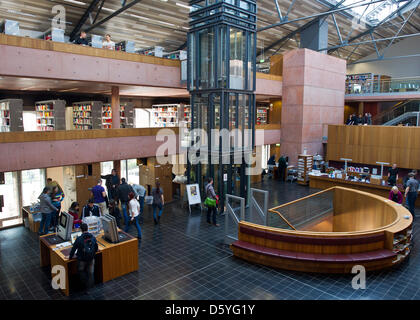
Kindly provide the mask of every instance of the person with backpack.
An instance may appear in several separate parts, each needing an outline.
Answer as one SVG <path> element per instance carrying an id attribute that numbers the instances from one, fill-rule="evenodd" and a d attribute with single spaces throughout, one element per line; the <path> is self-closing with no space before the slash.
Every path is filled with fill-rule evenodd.
<path id="1" fill-rule="evenodd" d="M 218 225 L 216 220 L 217 212 L 217 196 L 214 190 L 213 183 L 213 178 L 208 178 L 208 182 L 206 186 L 205 187 L 206 197 L 204 205 L 207 206 L 207 221 L 209 224 L 213 224 L 214 226 L 219 227 L 219 223 Z"/>
<path id="2" fill-rule="evenodd" d="M 128 216 L 128 203 L 130 199 L 129 198 L 129 193 L 134 192 L 133 188 L 128 184 L 126 183 L 126 179 L 122 177 L 121 182 L 121 183 L 118 187 L 116 192 L 117 194 L 117 199 L 121 202 L 121 206 L 123 213 L 124 221 L 126 226 L 124 231 L 127 232 L 129 228 L 129 224 L 130 220 Z"/>
<path id="3" fill-rule="evenodd" d="M 158 180 L 156 183 L 156 187 L 152 189 L 152 194 L 153 200 L 152 204 L 154 221 L 155 225 L 157 225 L 160 221 L 160 220 L 163 210 L 164 201 L 163 190 L 160 186 L 160 182 Z M 156 212 L 158 208 L 159 209 L 159 213 L 156 217 Z"/>
<path id="4" fill-rule="evenodd" d="M 83 223 L 81 225 L 82 236 L 81 234 L 75 241 L 71 250 L 68 258 L 71 260 L 76 252 L 78 263 L 78 269 L 79 275 L 81 282 L 85 287 L 86 293 L 92 287 L 94 279 L 94 273 L 95 255 L 98 250 L 98 245 L 96 239 L 92 234 L 88 232 L 88 228 L 87 224 Z"/>

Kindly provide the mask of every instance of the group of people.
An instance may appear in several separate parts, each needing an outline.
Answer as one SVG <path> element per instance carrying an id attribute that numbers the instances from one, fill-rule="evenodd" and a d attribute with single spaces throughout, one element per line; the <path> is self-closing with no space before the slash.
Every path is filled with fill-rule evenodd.
<path id="1" fill-rule="evenodd" d="M 47 183 L 43 190 L 41 194 L 38 198 L 40 203 L 40 209 L 42 216 L 38 233 L 41 235 L 49 233 L 50 231 L 54 231 L 58 224 L 58 220 L 61 209 L 61 204 L 65 196 L 61 187 L 58 183 L 50 178 L 48 178 Z"/>
<path id="2" fill-rule="evenodd" d="M 365 113 L 365 115 L 363 117 L 361 113 L 357 116 L 355 113 L 350 115 L 346 122 L 346 125 L 372 125 L 372 115 L 369 113 Z"/>
<path id="3" fill-rule="evenodd" d="M 114 43 L 111 39 L 111 35 L 110 34 L 106 34 L 105 37 L 105 41 L 103 41 L 102 46 L 102 48 L 111 50 L 115 50 L 115 41 Z M 84 45 L 88 46 L 89 44 L 88 39 L 87 41 L 87 36 L 86 32 L 82 31 L 79 36 L 74 42 L 76 44 L 80 45 Z"/>
<path id="4" fill-rule="evenodd" d="M 280 157 L 277 163 L 279 171 L 279 178 L 280 180 L 284 180 L 285 176 L 284 178 L 285 169 L 287 168 L 287 157 L 281 156 Z M 268 168 L 268 173 L 269 177 L 272 177 L 273 176 L 274 168 L 276 165 L 275 155 L 272 155 L 267 162 Z M 264 170 L 262 175 L 264 176 L 265 174 L 265 170 Z"/>
<path id="5" fill-rule="evenodd" d="M 389 199 L 402 205 L 405 197 L 407 206 L 414 219 L 416 218 L 415 211 L 415 203 L 418 196 L 418 192 L 420 184 L 419 180 L 416 180 L 417 170 L 412 170 L 403 180 L 404 196 L 403 194 L 396 185 L 396 182 L 398 178 L 398 170 L 396 167 L 395 163 L 388 173 L 388 183 L 393 186 L 389 194 Z"/>
<path id="6" fill-rule="evenodd" d="M 145 203 L 146 191 L 145 187 L 139 184 L 128 184 L 125 178 L 120 179 L 115 169 L 113 169 L 111 174 L 102 176 L 97 182 L 97 184 L 90 189 L 92 196 L 80 212 L 80 206 L 78 202 L 73 202 L 67 212 L 73 216 L 73 222 L 75 227 L 79 227 L 82 223 L 83 219 L 90 216 L 100 217 L 106 214 L 109 214 L 115 217 L 118 227 L 121 228 L 121 218 L 124 218 L 124 231 L 128 233 L 131 222 L 137 227 L 137 236 L 140 240 L 142 235 L 140 226 Z M 47 184 L 39 198 L 42 217 L 39 232 L 41 236 L 54 230 L 58 223 L 58 219 L 61 208 L 61 203 L 65 197 L 62 189 L 57 182 L 47 178 Z M 159 224 L 163 212 L 164 200 L 164 192 L 158 181 L 152 191 L 152 195 L 153 199 L 152 204 L 154 221 L 155 225 Z M 102 179 L 106 179 L 106 184 L 107 192 L 102 185 Z M 119 206 L 119 205 L 121 205 L 121 212 Z"/>

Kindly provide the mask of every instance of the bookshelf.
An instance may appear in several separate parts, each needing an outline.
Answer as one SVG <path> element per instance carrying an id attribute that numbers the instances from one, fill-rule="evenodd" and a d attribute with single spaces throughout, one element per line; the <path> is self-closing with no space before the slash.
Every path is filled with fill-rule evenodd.
<path id="1" fill-rule="evenodd" d="M 133 128 L 134 126 L 134 111 L 133 104 L 131 103 L 125 103 L 120 105 L 120 127 L 123 128 Z M 104 104 L 102 108 L 102 128 L 107 129 L 112 128 L 112 109 L 111 104 Z"/>
<path id="2" fill-rule="evenodd" d="M 268 123 L 268 108 L 266 107 L 258 106 L 256 109 L 257 114 L 256 115 L 256 125 L 264 125 Z"/>
<path id="3" fill-rule="evenodd" d="M 162 104 L 160 105 L 153 105 L 152 107 L 153 123 L 155 127 L 177 127 L 179 124 L 179 117 L 181 114 L 181 104 Z"/>
<path id="4" fill-rule="evenodd" d="M 66 130 L 65 115 L 66 102 L 63 100 L 49 100 L 45 101 L 36 102 L 35 105 L 36 114 L 37 128 L 38 131 L 43 131 Z"/>
<path id="5" fill-rule="evenodd" d="M 23 101 L 20 99 L 7 99 L 5 100 L 0 100 L 0 132 L 4 132 L 23 131 Z"/>
<path id="6" fill-rule="evenodd" d="M 394 263 L 396 263 L 406 258 L 409 254 L 411 250 L 412 230 L 412 226 L 407 229 L 402 231 L 395 234 L 394 233 L 393 244 L 393 252 L 397 254 L 397 256 L 393 262 Z"/>
<path id="7" fill-rule="evenodd" d="M 297 177 L 298 184 L 305 185 L 309 184 L 309 177 L 308 173 L 312 170 L 313 159 L 313 155 L 304 155 L 300 154 L 302 155 L 298 155 L 298 165 L 297 169 L 298 175 L 298 179 Z"/>
<path id="8" fill-rule="evenodd" d="M 83 102 L 79 102 L 73 103 L 73 125 L 75 130 L 82 130 L 101 129 L 103 125 L 102 113 L 103 111 L 103 103 L 99 101 L 87 101 Z"/>

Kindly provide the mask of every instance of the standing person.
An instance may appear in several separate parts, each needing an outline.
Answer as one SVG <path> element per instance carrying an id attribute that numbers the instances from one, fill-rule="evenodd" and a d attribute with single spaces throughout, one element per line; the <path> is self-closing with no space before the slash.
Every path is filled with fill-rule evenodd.
<path id="1" fill-rule="evenodd" d="M 279 179 L 282 181 L 286 180 L 285 179 L 285 171 L 287 167 L 287 163 L 285 157 L 283 156 L 281 156 L 278 161 Z"/>
<path id="2" fill-rule="evenodd" d="M 93 195 L 94 203 L 99 207 L 101 212 L 101 216 L 108 214 L 108 210 L 107 206 L 106 201 L 107 196 L 105 190 L 102 186 L 102 181 L 103 180 L 99 179 L 96 186 L 92 188 L 92 190 L 91 191 Z"/>
<path id="3" fill-rule="evenodd" d="M 89 199 L 88 204 L 83 207 L 81 219 L 84 219 L 85 217 L 92 216 L 100 217 L 100 210 L 98 206 L 94 204 L 94 200 L 93 199 Z"/>
<path id="4" fill-rule="evenodd" d="M 47 178 L 47 183 L 46 187 L 49 189 L 50 193 L 52 192 L 54 187 L 58 187 L 61 192 L 63 192 L 63 190 L 57 181 L 54 180 L 54 182 L 51 178 Z"/>
<path id="5" fill-rule="evenodd" d="M 123 231 L 127 232 L 129 227 L 129 223 L 130 221 L 128 217 L 127 208 L 129 200 L 129 193 L 132 192 L 134 193 L 133 188 L 128 184 L 126 182 L 125 178 L 121 178 L 121 183 L 116 190 L 117 198 L 121 203 L 121 206 L 123 213 L 125 224 L 125 230 Z"/>
<path id="6" fill-rule="evenodd" d="M 346 125 L 352 125 L 353 123 L 353 115 L 349 115 L 349 117 L 346 122 Z"/>
<path id="7" fill-rule="evenodd" d="M 74 43 L 78 45 L 83 45 L 88 46 L 89 42 L 88 44 L 87 36 L 86 32 L 82 31 L 81 30 L 80 36 L 76 39 Z"/>
<path id="8" fill-rule="evenodd" d="M 77 202 L 73 202 L 70 207 L 68 211 L 68 213 L 72 215 L 73 217 L 73 227 L 76 228 L 76 225 L 81 225 L 82 221 L 79 217 L 79 208 L 80 210 L 79 203 Z"/>
<path id="9" fill-rule="evenodd" d="M 121 216 L 120 210 L 119 209 L 115 202 L 115 200 L 110 200 L 109 203 L 109 214 L 113 216 L 116 220 L 116 221 L 118 228 L 121 228 L 120 222 Z"/>
<path id="10" fill-rule="evenodd" d="M 207 221 L 209 224 L 213 224 L 214 226 L 218 227 L 219 225 L 216 220 L 217 210 L 217 206 L 216 202 L 217 196 L 214 190 L 213 183 L 213 178 L 209 178 L 207 184 L 205 188 L 206 196 L 206 202 L 205 200 L 208 209 L 207 216 Z"/>
<path id="11" fill-rule="evenodd" d="M 368 113 L 368 125 L 372 125 L 372 117 L 371 113 Z"/>
<path id="12" fill-rule="evenodd" d="M 397 186 L 393 186 L 389 194 L 389 200 L 391 200 L 397 203 L 402 204 L 403 202 L 403 196 L 401 192 L 399 190 Z"/>
<path id="13" fill-rule="evenodd" d="M 92 286 L 94 281 L 94 273 L 95 255 L 98 250 L 98 245 L 96 239 L 92 234 L 88 232 L 88 228 L 87 224 L 83 223 L 81 225 L 82 236 L 81 234 L 75 241 L 71 250 L 68 258 L 71 260 L 76 252 L 78 263 L 78 270 L 80 279 L 85 288 L 86 294 L 88 291 Z"/>
<path id="14" fill-rule="evenodd" d="M 358 123 L 358 118 L 355 113 L 353 114 L 352 115 L 352 125 L 357 125 Z"/>
<path id="15" fill-rule="evenodd" d="M 52 204 L 59 210 L 56 212 L 52 212 L 52 227 L 55 228 L 56 228 L 58 224 L 58 220 L 59 214 L 61 210 L 61 204 L 64 199 L 65 196 L 63 192 L 59 190 L 58 186 L 54 186 L 52 190 L 51 197 Z"/>
<path id="16" fill-rule="evenodd" d="M 407 187 L 405 191 L 405 195 L 409 209 L 409 210 L 413 216 L 413 219 L 415 219 L 415 203 L 418 195 L 419 183 L 415 178 L 414 174 L 410 172 L 409 176 L 409 180 L 407 182 Z"/>
<path id="17" fill-rule="evenodd" d="M 40 201 L 40 212 L 42 213 L 42 217 L 38 233 L 39 235 L 43 235 L 48 233 L 49 228 L 51 220 L 52 213 L 54 212 L 54 213 L 58 211 L 58 210 L 52 203 L 49 193 L 50 192 L 48 187 L 44 187 L 43 191 L 39 197 L 38 198 Z"/>
<path id="18" fill-rule="evenodd" d="M 363 114 L 359 114 L 357 124 L 359 125 L 363 125 L 364 123 L 364 119 L 362 115 Z"/>
<path id="19" fill-rule="evenodd" d="M 115 50 L 115 42 L 111 41 L 111 36 L 110 34 L 106 34 L 105 36 L 105 40 L 102 45 L 103 48 L 106 49 L 111 50 Z"/>
<path id="20" fill-rule="evenodd" d="M 155 225 L 159 223 L 163 211 L 164 199 L 163 190 L 160 186 L 160 182 L 158 180 L 156 183 L 156 187 L 152 189 L 152 194 L 153 200 L 152 204 L 154 221 Z M 159 213 L 157 218 L 156 213 L 157 209 L 159 209 Z"/>
<path id="21" fill-rule="evenodd" d="M 133 184 L 132 187 L 134 191 L 135 196 L 138 200 L 140 205 L 140 213 L 143 214 L 144 206 L 144 200 L 146 193 L 146 188 L 141 185 L 137 184 Z"/>
<path id="22" fill-rule="evenodd" d="M 116 195 L 116 189 L 120 183 L 120 179 L 117 173 L 116 169 L 112 169 L 111 174 L 105 175 L 101 175 L 101 178 L 106 180 L 106 183 L 105 183 L 107 190 L 109 200 L 114 199 L 115 201 Z"/>
<path id="23" fill-rule="evenodd" d="M 398 179 L 398 171 L 397 164 L 393 164 L 391 169 L 388 170 L 388 184 L 392 186 L 395 186 Z"/>
<path id="24" fill-rule="evenodd" d="M 141 239 L 141 229 L 139 223 L 140 209 L 140 205 L 138 201 L 136 200 L 134 192 L 130 192 L 129 195 L 129 200 L 130 198 L 129 205 L 129 211 L 131 219 L 131 221 L 135 221 L 135 223 L 137 230 L 138 234 L 137 238 Z"/>

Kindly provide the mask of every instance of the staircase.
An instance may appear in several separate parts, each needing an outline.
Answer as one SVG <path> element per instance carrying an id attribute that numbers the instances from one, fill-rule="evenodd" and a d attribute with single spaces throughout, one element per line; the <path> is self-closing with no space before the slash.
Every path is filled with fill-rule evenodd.
<path id="1" fill-rule="evenodd" d="M 383 112 L 373 117 L 372 122 L 374 125 L 378 125 L 391 126 L 400 124 L 414 126 L 420 126 L 420 101 L 416 100 L 410 100 L 397 104 L 389 110 Z"/>

